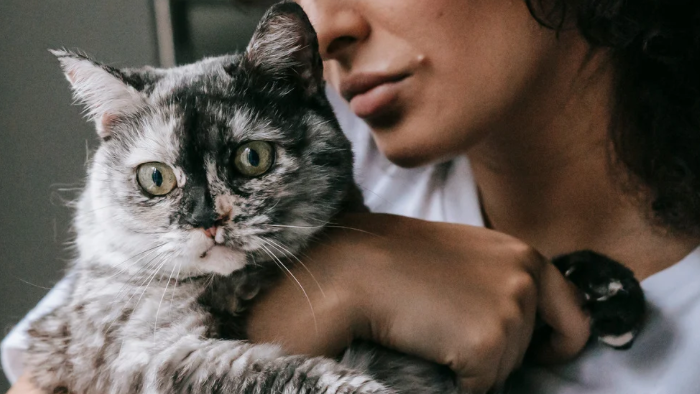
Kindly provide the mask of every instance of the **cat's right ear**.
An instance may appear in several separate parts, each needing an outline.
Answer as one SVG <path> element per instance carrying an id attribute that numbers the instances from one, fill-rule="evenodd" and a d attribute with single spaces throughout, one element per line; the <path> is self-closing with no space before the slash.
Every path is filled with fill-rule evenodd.
<path id="1" fill-rule="evenodd" d="M 274 81 L 286 84 L 285 88 L 300 89 L 304 96 L 310 97 L 323 92 L 323 67 L 316 33 L 307 16 L 300 6 L 290 1 L 283 1 L 272 6 L 261 19 L 242 58 L 243 66 L 254 73 L 260 73 Z"/>
<path id="2" fill-rule="evenodd" d="M 87 117 L 95 122 L 98 135 L 103 139 L 110 139 L 112 131 L 112 127 L 120 118 L 134 113 L 145 105 L 145 97 L 133 86 L 129 85 L 127 76 L 117 69 L 99 63 L 84 55 L 66 50 L 51 50 L 50 52 L 57 57 L 67 79 L 71 83 L 75 98 L 84 105 Z"/>

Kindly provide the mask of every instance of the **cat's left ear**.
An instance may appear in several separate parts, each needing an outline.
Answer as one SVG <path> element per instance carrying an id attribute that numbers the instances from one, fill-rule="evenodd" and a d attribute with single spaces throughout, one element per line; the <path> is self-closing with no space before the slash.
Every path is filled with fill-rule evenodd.
<path id="1" fill-rule="evenodd" d="M 276 81 L 284 81 L 296 88 L 301 88 L 306 97 L 310 97 L 323 91 L 323 65 L 318 49 L 319 45 L 316 34 L 308 18 L 300 6 L 292 2 L 284 2 L 272 6 L 262 18 L 242 59 L 243 67 L 252 72 L 259 72 Z"/>
<path id="2" fill-rule="evenodd" d="M 51 50 L 50 52 L 58 58 L 65 75 L 72 86 L 76 100 L 84 104 L 86 111 L 87 117 L 95 122 L 98 135 L 104 139 L 108 139 L 111 135 L 113 125 L 121 117 L 133 114 L 145 105 L 145 97 L 136 89 L 144 84 L 132 75 L 109 66 L 98 63 L 84 55 L 66 50 Z"/>

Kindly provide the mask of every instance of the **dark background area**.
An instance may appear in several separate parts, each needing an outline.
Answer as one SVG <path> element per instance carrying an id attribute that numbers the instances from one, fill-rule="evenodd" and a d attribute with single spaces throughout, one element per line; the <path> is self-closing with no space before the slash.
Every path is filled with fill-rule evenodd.
<path id="1" fill-rule="evenodd" d="M 186 63 L 207 55 L 214 55 L 244 48 L 259 18 L 270 1 L 249 1 L 247 5 L 221 0 L 166 0 L 172 24 L 172 38 L 157 32 L 162 23 L 162 11 L 156 24 L 156 0 L 2 0 L 0 5 L 0 333 L 2 337 L 32 308 L 61 277 L 64 268 L 71 255 L 68 244 L 72 236 L 70 225 L 72 212 L 65 202 L 75 199 L 84 181 L 86 156 L 97 147 L 98 142 L 93 127 L 81 117 L 81 109 L 73 105 L 68 83 L 61 73 L 57 61 L 46 49 L 63 47 L 80 49 L 100 60 L 115 66 L 130 66 Z M 163 47 L 169 38 L 174 45 L 174 57 L 163 60 Z M 0 380 L 0 394 L 10 387 L 3 376 Z"/>

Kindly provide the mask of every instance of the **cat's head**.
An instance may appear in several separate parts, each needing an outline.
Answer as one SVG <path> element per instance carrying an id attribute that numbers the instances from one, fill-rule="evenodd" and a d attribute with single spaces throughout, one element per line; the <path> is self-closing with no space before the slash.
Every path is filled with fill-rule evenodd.
<path id="1" fill-rule="evenodd" d="M 291 2 L 274 6 L 261 21 L 247 50 L 239 55 L 211 58 L 173 69 L 118 69 L 97 63 L 86 56 L 66 51 L 55 51 L 78 100 L 83 103 L 102 140 L 91 166 L 87 188 L 80 202 L 77 215 L 78 245 L 82 257 L 132 270 L 169 273 L 177 269 L 182 276 L 212 273 L 227 274 L 248 264 L 262 262 L 296 251 L 336 214 L 352 181 L 352 156 L 347 139 L 343 136 L 324 93 L 321 62 L 315 33 L 301 8 Z"/>

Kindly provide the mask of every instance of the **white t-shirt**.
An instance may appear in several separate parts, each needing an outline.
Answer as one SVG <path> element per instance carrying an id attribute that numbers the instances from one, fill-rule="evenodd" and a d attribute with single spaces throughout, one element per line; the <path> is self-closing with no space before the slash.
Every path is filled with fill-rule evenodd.
<path id="1" fill-rule="evenodd" d="M 514 394 L 685 394 L 700 393 L 700 247 L 677 264 L 644 280 L 642 284 L 651 308 L 648 323 L 630 351 L 618 351 L 595 344 L 589 346 L 580 357 L 566 365 L 550 368 L 528 368 L 515 373 L 508 386 L 507 392 Z M 353 142 L 356 158 L 356 175 L 368 205 L 373 211 L 397 214 L 430 220 L 483 226 L 477 192 L 470 166 L 466 157 L 457 158 L 447 164 L 411 169 L 402 169 L 389 162 L 376 148 L 366 125 L 352 114 L 334 92 L 329 91 L 330 98 L 336 108 L 339 121 Z M 64 300 L 68 283 L 64 279 L 10 333 L 2 343 L 2 361 L 4 372 L 13 383 L 22 371 L 22 354 L 27 342 L 26 331 L 28 322 L 52 309 Z"/>

